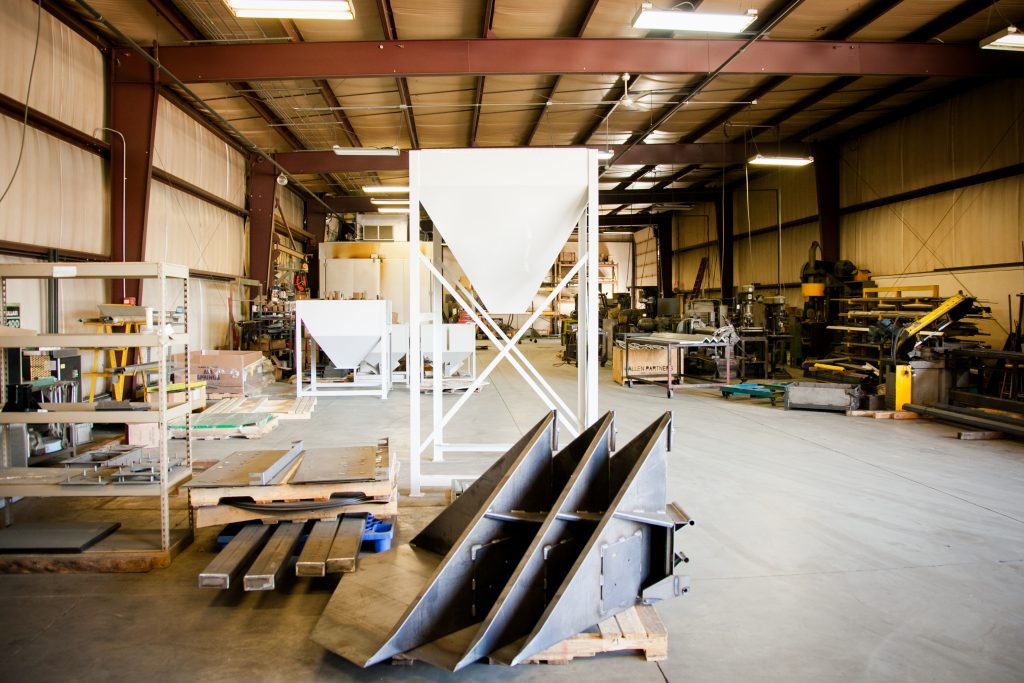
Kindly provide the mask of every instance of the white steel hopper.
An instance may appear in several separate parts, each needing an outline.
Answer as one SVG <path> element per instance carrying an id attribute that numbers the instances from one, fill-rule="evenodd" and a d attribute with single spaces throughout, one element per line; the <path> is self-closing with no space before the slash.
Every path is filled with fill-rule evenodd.
<path id="1" fill-rule="evenodd" d="M 427 150 L 421 152 L 420 200 L 488 310 L 493 313 L 520 313 L 528 310 L 545 276 L 577 224 L 587 201 L 587 149 L 486 149 Z"/>

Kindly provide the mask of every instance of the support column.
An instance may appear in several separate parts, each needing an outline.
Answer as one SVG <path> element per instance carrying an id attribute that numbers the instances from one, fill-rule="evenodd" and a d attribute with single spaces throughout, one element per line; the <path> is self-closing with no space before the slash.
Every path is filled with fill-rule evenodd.
<path id="1" fill-rule="evenodd" d="M 822 145 L 814 150 L 814 165 L 820 232 L 819 240 L 822 252 L 822 259 L 828 261 L 837 261 L 840 257 L 840 157 L 838 149 L 833 145 Z"/>
<path id="2" fill-rule="evenodd" d="M 249 181 L 249 277 L 263 283 L 265 291 L 269 293 L 271 282 L 270 272 L 273 235 L 273 223 L 274 195 L 277 186 L 275 168 L 270 162 L 264 159 L 251 161 L 251 169 Z"/>
<path id="3" fill-rule="evenodd" d="M 720 197 L 715 199 L 715 204 L 717 227 L 717 236 L 721 269 L 721 299 L 731 299 L 734 286 L 734 245 L 733 233 L 734 213 L 731 193 L 726 192 L 724 200 Z"/>
<path id="4" fill-rule="evenodd" d="M 156 72 L 147 62 L 137 59 L 120 59 L 117 51 L 112 51 L 110 94 L 110 128 L 118 132 L 111 134 L 111 197 L 110 224 L 111 260 L 140 261 L 145 259 L 146 230 L 152 169 L 158 97 Z M 140 304 L 141 289 L 139 280 L 113 280 L 112 285 L 112 300 L 119 303 L 123 298 L 134 296 Z"/>
<path id="5" fill-rule="evenodd" d="M 313 242 L 310 246 L 308 261 L 309 267 L 308 278 L 309 290 L 315 297 L 319 292 L 319 253 L 318 244 L 324 241 L 326 229 L 327 210 L 320 203 L 308 200 L 305 204 L 305 229 L 314 235 Z"/>
<path id="6" fill-rule="evenodd" d="M 673 291 L 673 257 L 672 233 L 673 221 L 673 212 L 665 212 L 658 215 L 657 226 L 657 239 L 659 258 L 659 279 L 661 287 L 661 297 L 670 298 L 674 296 Z"/>

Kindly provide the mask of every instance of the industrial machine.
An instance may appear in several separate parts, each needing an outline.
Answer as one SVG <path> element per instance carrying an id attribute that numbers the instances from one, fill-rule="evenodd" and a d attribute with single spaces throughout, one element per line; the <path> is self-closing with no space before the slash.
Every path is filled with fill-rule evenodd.
<path id="1" fill-rule="evenodd" d="M 78 402 L 81 390 L 81 359 L 79 349 L 54 349 L 47 351 L 24 352 L 20 349 L 8 349 L 8 368 L 7 399 L 2 412 L 32 412 L 40 410 L 40 402 Z M 88 441 L 91 425 L 44 425 L 10 425 L 7 430 L 7 445 L 12 464 L 27 464 L 30 457 L 52 453 Z"/>
<path id="2" fill-rule="evenodd" d="M 803 314 L 800 325 L 802 357 L 823 358 L 829 354 L 833 343 L 832 333 L 827 327 L 839 318 L 840 299 L 860 296 L 867 281 L 866 272 L 860 270 L 849 260 L 827 261 L 819 259 L 821 251 L 820 244 L 815 240 L 810 247 L 807 261 L 801 269 L 801 292 L 805 299 Z"/>

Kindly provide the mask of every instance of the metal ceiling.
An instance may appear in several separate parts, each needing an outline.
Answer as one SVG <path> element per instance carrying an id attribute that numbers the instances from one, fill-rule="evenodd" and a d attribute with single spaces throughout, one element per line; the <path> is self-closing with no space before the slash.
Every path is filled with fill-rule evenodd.
<path id="1" fill-rule="evenodd" d="M 662 143 L 730 143 L 746 147 L 836 141 L 1000 74 L 1001 65 L 1020 65 L 1022 56 L 981 54 L 976 42 L 1010 23 L 1024 23 L 1023 0 L 696 0 L 698 11 L 736 12 L 756 7 L 759 16 L 750 31 L 771 30 L 750 44 L 635 30 L 630 25 L 638 0 L 355 0 L 354 22 L 236 19 L 222 0 L 90 0 L 90 4 L 137 43 L 156 46 L 157 57 L 261 149 L 271 152 L 330 149 L 332 145 L 415 148 L 539 145 L 586 145 L 608 148 L 616 154 L 602 175 L 602 190 L 654 190 L 709 187 L 733 180 L 737 163 L 684 155 L 655 162 L 628 163 L 630 147 Z M 366 157 L 364 170 L 296 174 L 310 189 L 329 194 L 358 195 L 365 180 L 389 182 L 407 174 Z M 245 76 L 203 77 L 190 64 L 214 72 L 229 64 Z M 604 205 L 604 211 L 640 211 L 647 203 Z M 322 43 L 323 52 L 299 52 L 287 47 Z M 73 1 L 62 0 L 64 14 L 82 16 Z M 597 43 L 598 39 L 634 39 L 626 43 Z M 453 66 L 466 54 L 470 67 Z M 627 87 L 634 104 L 621 102 Z M 80 20 L 101 35 L 103 28 Z M 641 68 L 623 77 L 630 64 Z M 600 63 L 599 74 L 586 68 Z"/>

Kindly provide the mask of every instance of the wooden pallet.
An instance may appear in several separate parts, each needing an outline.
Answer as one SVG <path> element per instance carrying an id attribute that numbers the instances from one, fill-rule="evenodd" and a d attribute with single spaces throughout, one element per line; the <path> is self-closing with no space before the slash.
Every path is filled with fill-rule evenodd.
<path id="1" fill-rule="evenodd" d="M 587 658 L 606 653 L 633 652 L 649 661 L 664 661 L 668 655 L 667 630 L 653 606 L 637 605 L 599 623 L 593 630 L 575 635 L 523 661 L 524 664 L 567 664 L 577 658 Z M 394 665 L 411 665 L 417 659 L 407 654 L 401 654 L 391 658 Z M 496 664 L 498 660 L 488 659 L 488 663 Z"/>
<path id="2" fill-rule="evenodd" d="M 919 414 L 907 411 L 871 410 L 851 410 L 846 413 L 847 416 L 856 417 L 871 417 L 875 419 L 885 419 L 904 420 L 919 419 L 923 417 Z"/>
<path id="3" fill-rule="evenodd" d="M 636 651 L 648 661 L 663 661 L 668 657 L 667 630 L 653 606 L 640 605 L 632 607 L 614 617 L 598 623 L 596 633 L 584 632 L 568 638 L 528 659 L 523 663 L 566 664 L 579 657 L 593 657 L 599 654 L 611 652 Z"/>
<path id="4" fill-rule="evenodd" d="M 139 573 L 169 566 L 173 558 L 192 542 L 193 537 L 191 529 L 171 529 L 171 547 L 165 551 L 159 549 L 160 530 L 139 530 L 123 529 L 80 553 L 32 553 L 0 554 L 0 574 L 97 572 L 106 573 Z"/>
<path id="5" fill-rule="evenodd" d="M 234 522 L 261 521 L 265 523 L 274 523 L 282 521 L 302 521 L 326 519 L 333 519 L 342 514 L 357 513 L 370 513 L 377 517 L 389 517 L 398 515 L 398 496 L 396 488 L 386 502 L 366 503 L 313 512 L 302 512 L 270 513 L 245 510 L 227 505 L 218 505 L 193 508 L 193 523 L 196 528 L 227 525 Z"/>
<path id="6" fill-rule="evenodd" d="M 205 412 L 193 417 L 192 440 L 218 440 L 239 437 L 239 438 L 256 439 L 261 438 L 278 426 L 279 420 L 278 416 L 265 413 L 242 414 L 236 413 L 216 413 L 212 415 Z M 172 423 L 169 430 L 170 437 L 176 439 L 185 438 L 186 434 L 183 418 L 180 422 L 176 421 Z M 252 419 L 248 421 L 233 420 L 237 424 L 231 424 L 226 419 L 224 425 L 210 424 L 219 414 L 227 418 L 233 418 L 247 416 Z"/>
<path id="7" fill-rule="evenodd" d="M 263 397 L 234 397 L 221 400 L 204 411 L 204 415 L 223 413 L 271 413 L 281 420 L 294 419 L 310 419 L 316 403 L 316 397 L 306 397 L 294 399 L 277 399 L 265 396 Z"/>
<path id="8" fill-rule="evenodd" d="M 235 486 L 193 487 L 189 488 L 190 505 L 194 508 L 216 506 L 225 498 L 247 498 L 256 503 L 265 503 L 289 501 L 322 501 L 330 499 L 334 494 L 362 493 L 371 498 L 389 497 L 395 489 L 399 460 L 391 456 L 390 450 L 385 450 L 383 457 L 387 459 L 381 464 L 382 474 L 378 479 L 342 482 L 287 484 L 301 465 L 303 455 L 299 456 L 280 480 L 285 483 L 256 486 Z"/>

